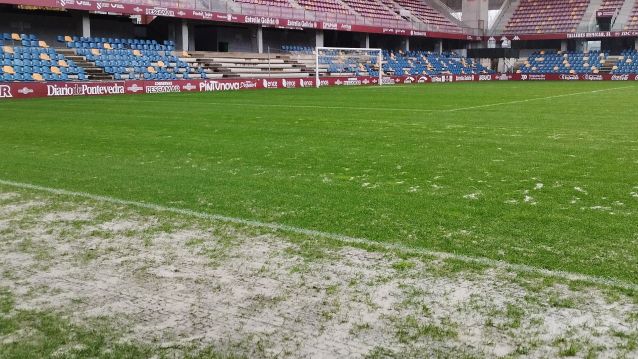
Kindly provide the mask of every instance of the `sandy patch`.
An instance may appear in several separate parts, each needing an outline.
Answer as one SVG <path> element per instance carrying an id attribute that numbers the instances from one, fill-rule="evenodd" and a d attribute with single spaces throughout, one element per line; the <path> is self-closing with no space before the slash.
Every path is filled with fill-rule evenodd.
<path id="1" fill-rule="evenodd" d="M 620 293 L 612 302 L 599 287 L 575 290 L 563 285 L 498 269 L 450 271 L 443 260 L 404 260 L 391 253 L 376 253 L 354 248 L 328 248 L 316 239 L 302 246 L 278 235 L 259 233 L 190 218 L 145 217 L 134 211 L 97 203 L 73 203 L 64 198 L 55 199 L 66 211 L 33 209 L 33 205 L 14 197 L 12 202 L 0 206 L 0 211 L 9 217 L 5 230 L 10 232 L 0 244 L 0 272 L 12 272 L 11 278 L 1 278 L 0 285 L 9 288 L 18 298 L 19 308 L 32 309 L 49 308 L 71 314 L 78 322 L 91 317 L 111 316 L 126 324 L 127 339 L 170 346 L 197 344 L 228 348 L 251 357 L 359 357 L 381 353 L 403 357 L 423 357 L 462 353 L 475 357 L 521 356 L 535 358 L 558 357 L 565 343 L 578 343 L 578 356 L 585 356 L 590 349 L 602 357 L 635 356 L 638 352 L 627 345 L 628 337 L 638 332 L 637 304 Z M 98 221 L 103 213 L 119 213 L 116 220 Z M 157 223 L 180 229 L 159 231 Z M 24 219 L 36 224 L 26 228 L 17 224 Z M 47 247 L 47 256 L 38 255 L 38 245 Z M 30 237 L 33 247 L 26 248 L 21 240 Z"/>
<path id="2" fill-rule="evenodd" d="M 89 209 L 80 209 L 73 211 L 67 211 L 53 212 L 47 213 L 42 217 L 42 221 L 49 222 L 68 222 L 83 221 L 87 221 L 91 220 L 94 216 Z"/>
<path id="3" fill-rule="evenodd" d="M 157 225 L 157 220 L 153 218 L 144 220 L 144 222 L 136 221 L 131 221 L 127 219 L 116 219 L 108 222 L 102 223 L 98 226 L 99 229 L 112 232 L 142 231 L 147 229 L 153 226 Z"/>
<path id="4" fill-rule="evenodd" d="M 4 193 L 0 193 L 0 201 L 14 200 L 20 197 L 20 194 L 15 192 L 6 192 Z"/>

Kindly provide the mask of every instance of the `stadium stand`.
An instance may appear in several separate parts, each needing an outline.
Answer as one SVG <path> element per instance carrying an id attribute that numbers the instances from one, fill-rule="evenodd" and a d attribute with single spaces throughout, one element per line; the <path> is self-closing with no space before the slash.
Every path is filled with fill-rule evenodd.
<path id="1" fill-rule="evenodd" d="M 195 52 L 176 55 L 174 43 L 167 41 L 160 43 L 154 40 L 94 37 L 58 36 L 58 42 L 63 48 L 57 50 L 38 40 L 35 35 L 4 34 L 1 51 L 2 59 L 2 80 L 9 81 L 101 80 L 163 80 L 266 77 L 307 77 L 315 73 L 314 47 L 283 45 L 284 54 L 269 55 L 245 53 L 221 53 Z M 437 54 L 419 51 L 409 53 L 385 51 L 383 65 L 385 73 L 397 75 L 410 75 L 465 74 L 486 73 L 491 72 L 473 60 L 461 57 L 453 53 Z M 329 75 L 378 75 L 378 63 L 362 64 L 336 57 L 329 61 L 322 61 L 319 72 Z"/>
<path id="2" fill-rule="evenodd" d="M 539 51 L 531 55 L 524 63 L 518 72 L 526 74 L 597 74 L 605 67 L 607 67 L 607 58 L 609 54 L 598 51 L 591 51 L 586 53 L 549 51 Z"/>
<path id="3" fill-rule="evenodd" d="M 455 32 L 461 30 L 459 26 L 455 24 L 450 20 L 432 7 L 424 1 L 420 0 L 394 0 L 398 5 L 406 10 L 410 11 L 411 14 L 424 23 L 445 27 L 447 30 Z"/>
<path id="4" fill-rule="evenodd" d="M 342 14 L 347 14 L 354 15 L 354 13 L 352 12 L 338 0 L 296 0 L 304 9 L 312 11 L 320 12 L 324 12 Z"/>
<path id="5" fill-rule="evenodd" d="M 402 20 L 397 14 L 392 12 L 388 9 L 382 3 L 377 0 L 342 0 L 354 10 L 361 15 L 365 17 L 382 19 L 397 20 Z"/>
<path id="6" fill-rule="evenodd" d="M 638 0 L 636 0 L 634 5 L 624 30 L 638 30 Z"/>
<path id="7" fill-rule="evenodd" d="M 283 45 L 282 47 L 282 51 L 291 53 L 300 54 L 312 55 L 314 53 L 314 49 L 315 48 L 306 46 L 290 45 Z"/>
<path id="8" fill-rule="evenodd" d="M 400 15 L 402 8 L 393 0 L 379 0 L 381 3 L 382 4 L 388 8 L 391 12 L 400 16 Z"/>
<path id="9" fill-rule="evenodd" d="M 295 4 L 303 10 L 316 13 L 308 16 L 317 19 L 324 18 L 325 14 L 348 16 L 351 21 L 367 23 L 371 20 L 381 21 L 377 25 L 383 25 L 383 21 L 394 21 L 408 25 L 407 19 L 419 28 L 425 24 L 440 30 L 450 31 L 454 33 L 463 31 L 462 27 L 450 20 L 451 14 L 444 14 L 430 5 L 427 0 L 290 0 L 233 0 L 241 4 L 249 4 L 257 6 L 266 6 L 285 9 L 296 8 Z M 407 17 L 401 16 L 402 11 L 409 11 L 412 16 Z M 259 15 L 259 8 L 249 10 L 255 10 L 255 15 Z"/>
<path id="10" fill-rule="evenodd" d="M 580 23 L 589 4 L 589 0 L 545 0 L 541 1 L 537 0 L 521 0 L 505 28 L 504 33 L 509 34 L 534 33 L 549 33 L 572 32 L 576 31 L 579 23 Z"/>
<path id="11" fill-rule="evenodd" d="M 188 60 L 191 66 L 195 66 L 203 70 L 209 78 L 213 77 L 236 78 L 271 77 L 284 78 L 289 78 L 293 77 L 297 78 L 310 76 L 314 71 L 314 65 L 310 68 L 309 64 L 298 61 L 289 54 L 279 54 L 273 55 L 249 53 L 221 53 L 199 52 L 191 52 Z"/>
<path id="12" fill-rule="evenodd" d="M 249 4 L 258 5 L 283 7 L 290 8 L 293 6 L 292 5 L 289 1 L 285 0 L 234 0 L 235 2 Z"/>
<path id="13" fill-rule="evenodd" d="M 36 34 L 0 33 L 0 81 L 71 81 L 94 80 L 161 80 L 276 77 L 281 78 L 309 77 L 315 74 L 315 48 L 308 46 L 308 39 L 298 41 L 306 45 L 281 45 L 283 53 L 261 54 L 245 52 L 178 52 L 173 41 L 110 37 L 57 36 L 56 48 L 37 37 L 53 40 L 57 34 L 53 32 Z M 478 61 L 464 57 L 455 52 L 403 51 L 385 50 L 381 65 L 371 56 L 368 62 L 336 53 L 320 59 L 320 73 L 326 75 L 360 75 L 377 76 L 381 66 L 384 73 L 397 76 L 420 75 L 434 76 L 446 74 L 455 75 L 488 74 L 493 72 Z M 600 0 L 598 5 L 588 0 L 519 0 L 509 14 L 505 34 L 552 34 L 575 31 L 586 9 L 588 14 L 592 10 L 621 12 L 629 20 L 622 26 L 629 30 L 638 30 L 638 0 Z M 300 6 L 307 10 L 351 15 L 382 20 L 405 21 L 418 21 L 433 25 L 462 30 L 456 23 L 423 0 L 233 0 L 238 3 L 286 8 L 301 11 Z M 600 73 L 627 74 L 638 72 L 638 51 L 625 49 L 619 57 L 620 47 L 612 50 L 613 56 L 607 51 L 580 51 L 535 50 L 529 58 L 519 59 L 516 68 L 522 74 L 596 74 Z M 585 47 L 572 44 L 569 49 L 581 49 Z"/>
<path id="14" fill-rule="evenodd" d="M 384 72 L 400 76 L 403 75 L 427 75 L 431 76 L 445 74 L 461 75 L 494 73 L 473 59 L 469 59 L 461 56 L 453 52 L 445 52 L 441 54 L 424 51 L 413 51 L 406 53 L 401 51 L 397 52 L 392 52 L 384 51 Z"/>
<path id="15" fill-rule="evenodd" d="M 600 7 L 599 7 L 598 11 L 607 12 L 615 12 L 619 10 L 622 6 L 624 4 L 625 0 L 604 0 Z"/>
<path id="16" fill-rule="evenodd" d="M 616 66 L 614 66 L 611 72 L 613 74 L 633 74 L 638 73 L 638 50 L 626 50 L 622 52 L 622 53 L 618 61 Z"/>
<path id="17" fill-rule="evenodd" d="M 374 51 L 368 52 L 363 49 L 356 57 L 350 56 L 343 51 L 334 49 L 332 50 L 324 50 L 320 52 L 319 61 L 319 70 L 325 75 L 360 76 L 378 76 L 378 51 Z M 310 66 L 314 69 L 316 65 L 315 55 L 312 55 L 308 58 L 313 60 Z M 306 50 L 296 54 L 301 55 L 307 55 Z"/>
<path id="18" fill-rule="evenodd" d="M 86 76 L 83 69 L 79 67 L 72 61 L 49 46 L 46 42 L 38 40 L 36 36 L 32 34 L 15 34 L 3 33 L 0 45 L 0 60 L 2 63 L 0 70 L 0 75 L 3 81 L 56 81 L 85 80 Z"/>
<path id="19" fill-rule="evenodd" d="M 88 63 L 101 70 L 116 80 L 142 79 L 147 80 L 170 80 L 196 78 L 212 78 L 217 77 L 200 66 L 193 66 L 188 62 L 174 55 L 174 43 L 170 41 L 165 41 L 161 44 L 154 40 L 127 39 L 113 38 L 99 38 L 71 36 L 59 36 L 58 41 L 74 51 L 75 55 L 81 56 Z"/>
<path id="20" fill-rule="evenodd" d="M 400 76 L 407 75 L 427 75 L 431 76 L 445 74 L 461 75 L 470 74 L 488 74 L 493 72 L 473 59 L 469 59 L 452 52 L 448 52 L 440 54 L 426 51 L 395 52 L 385 50 L 383 54 L 383 73 Z M 320 56 L 320 65 L 326 74 L 334 75 L 378 76 L 378 64 L 373 55 L 366 65 L 346 55 L 337 50 L 322 53 L 327 56 Z M 314 67 L 314 48 L 298 46 L 283 46 L 283 50 L 299 56 L 306 56 L 309 61 L 308 65 Z"/>

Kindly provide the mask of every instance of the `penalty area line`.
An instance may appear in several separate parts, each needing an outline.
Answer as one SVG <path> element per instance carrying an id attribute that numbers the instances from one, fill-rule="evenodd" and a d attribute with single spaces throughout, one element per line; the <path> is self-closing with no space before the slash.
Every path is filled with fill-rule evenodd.
<path id="1" fill-rule="evenodd" d="M 476 257 L 458 254 L 411 247 L 395 243 L 386 243 L 338 234 L 309 229 L 271 222 L 264 222 L 215 214 L 211 214 L 187 209 L 165 206 L 157 204 L 127 200 L 118 198 L 43 186 L 0 179 L 0 185 L 22 189 L 33 190 L 63 196 L 75 197 L 114 204 L 188 216 L 210 221 L 230 223 L 244 226 L 292 233 L 338 241 L 345 245 L 362 245 L 382 248 L 386 250 L 429 256 L 445 260 L 446 259 L 458 260 L 466 263 L 479 264 L 515 272 L 527 273 L 573 281 L 580 281 L 592 284 L 615 287 L 629 290 L 638 291 L 638 284 L 616 279 L 557 270 L 552 270 L 521 264 L 516 264 L 484 257 Z"/>

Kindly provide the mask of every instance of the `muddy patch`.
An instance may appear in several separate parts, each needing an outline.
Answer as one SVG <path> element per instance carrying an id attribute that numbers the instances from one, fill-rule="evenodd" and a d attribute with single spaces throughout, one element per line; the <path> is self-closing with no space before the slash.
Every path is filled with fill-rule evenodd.
<path id="1" fill-rule="evenodd" d="M 1 286 L 13 292 L 21 309 L 48 308 L 71 315 L 79 323 L 106 316 L 121 324 L 124 340 L 178 348 L 194 345 L 212 345 L 252 357 L 422 357 L 446 355 L 480 357 L 546 357 L 571 356 L 637 357 L 636 339 L 638 332 L 638 307 L 634 298 L 612 289 L 581 285 L 495 268 L 464 268 L 445 260 L 419 257 L 405 258 L 389 252 L 370 252 L 362 249 L 329 245 L 316 238 L 287 237 L 280 233 L 261 232 L 185 217 L 165 216 L 107 204 L 61 197 L 32 200 L 12 193 L 0 194 L 0 211 L 3 215 L 0 268 Z M 0 341 L 18 340 L 0 337 Z"/>

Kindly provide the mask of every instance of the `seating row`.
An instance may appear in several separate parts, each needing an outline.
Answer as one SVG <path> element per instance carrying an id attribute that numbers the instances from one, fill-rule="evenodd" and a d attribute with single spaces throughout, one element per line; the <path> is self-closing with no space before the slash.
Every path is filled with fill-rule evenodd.
<path id="1" fill-rule="evenodd" d="M 547 33 L 574 32 L 581 21 L 589 4 L 589 0 L 521 0 L 505 28 L 505 34 L 530 33 Z"/>
<path id="2" fill-rule="evenodd" d="M 271 7 L 288 9 L 294 7 L 293 3 L 306 10 L 322 13 L 346 15 L 357 15 L 367 18 L 386 20 L 403 20 L 402 12 L 408 11 L 414 16 L 410 19 L 432 25 L 442 26 L 446 26 L 448 31 L 461 31 L 460 27 L 452 22 L 443 14 L 431 6 L 427 0 L 291 0 L 233 0 L 241 4 L 261 5 Z"/>
<path id="3" fill-rule="evenodd" d="M 20 40 L 16 39 L 18 36 L 12 36 L 12 40 L 18 43 L 30 42 L 29 46 L 15 46 L 3 45 L 0 49 L 0 78 L 4 81 L 55 81 L 86 80 L 87 76 L 84 69 L 78 66 L 74 61 L 67 58 L 32 35 L 19 35 Z M 31 42 L 37 42 L 39 46 L 33 46 Z"/>
<path id="4" fill-rule="evenodd" d="M 614 66 L 611 72 L 613 74 L 638 74 L 638 51 L 634 50 L 626 50 L 622 52 L 622 53 L 616 66 Z"/>
<path id="5" fill-rule="evenodd" d="M 596 74 L 600 72 L 600 68 L 606 61 L 608 54 L 600 51 L 591 51 L 586 53 L 578 52 L 539 51 L 532 54 L 520 69 L 520 73 L 528 74 L 532 73 L 539 74 Z"/>

